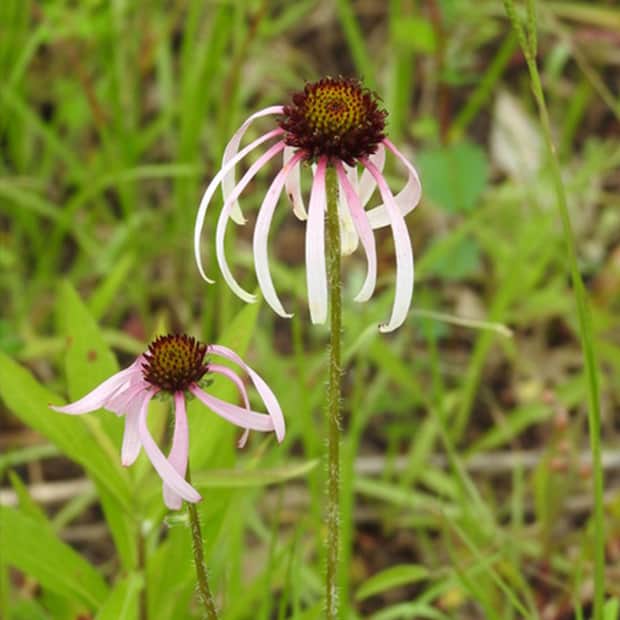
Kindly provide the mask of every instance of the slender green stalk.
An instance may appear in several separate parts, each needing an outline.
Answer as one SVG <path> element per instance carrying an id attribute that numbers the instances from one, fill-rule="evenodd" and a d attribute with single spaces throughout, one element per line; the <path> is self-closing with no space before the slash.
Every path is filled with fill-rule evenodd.
<path id="1" fill-rule="evenodd" d="M 603 494 L 604 486 L 601 447 L 601 422 L 598 377 L 598 372 L 594 347 L 594 336 L 586 291 L 579 271 L 574 234 L 572 228 L 565 189 L 553 139 L 549 117 L 539 72 L 536 61 L 536 21 L 534 0 L 527 0 L 527 34 L 516 12 L 514 0 L 504 0 L 505 8 L 519 39 L 529 70 L 533 93 L 536 101 L 548 151 L 553 184 L 563 228 L 573 288 L 576 301 L 580 335 L 587 378 L 589 397 L 588 420 L 593 469 L 594 533 L 594 593 L 593 620 L 603 620 L 605 588 L 605 546 Z"/>
<path id="2" fill-rule="evenodd" d="M 217 620 L 218 617 L 213 597 L 208 582 L 207 571 L 204 556 L 203 540 L 202 536 L 200 523 L 196 504 L 189 502 L 187 503 L 192 539 L 192 547 L 197 578 L 197 582 L 199 597 L 205 609 L 207 620 Z M 187 481 L 191 483 L 191 476 L 188 464 L 186 477 Z"/>
<path id="3" fill-rule="evenodd" d="M 144 582 L 141 588 L 138 601 L 139 611 L 139 620 L 148 620 L 148 598 L 146 585 L 147 581 L 145 571 L 146 573 L 146 563 L 145 540 L 140 523 L 137 523 L 137 551 L 138 567 L 144 577 Z"/>
<path id="4" fill-rule="evenodd" d="M 341 342 L 342 320 L 341 291 L 341 248 L 338 209 L 338 185 L 335 167 L 328 166 L 326 179 L 327 197 L 327 262 L 328 284 L 330 299 L 330 337 L 327 404 L 326 410 L 328 431 L 327 464 L 327 505 L 326 510 L 327 544 L 326 595 L 326 620 L 336 620 L 338 616 L 338 592 L 337 583 L 340 537 L 339 527 L 340 475 L 340 415 L 341 393 Z"/>

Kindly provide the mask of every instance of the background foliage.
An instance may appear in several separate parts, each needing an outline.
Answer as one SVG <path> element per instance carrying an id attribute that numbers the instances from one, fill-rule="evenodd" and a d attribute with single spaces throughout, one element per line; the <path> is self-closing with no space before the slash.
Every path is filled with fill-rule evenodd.
<path id="1" fill-rule="evenodd" d="M 321 618 L 322 409 L 326 332 L 309 326 L 305 298 L 302 227 L 281 204 L 271 241 L 275 280 L 296 316 L 285 322 L 257 305 L 244 307 L 220 281 L 209 288 L 200 281 L 190 253 L 193 222 L 199 198 L 232 132 L 252 110 L 286 101 L 290 93 L 323 74 L 360 76 L 381 95 L 389 112 L 389 136 L 407 152 L 422 172 L 424 204 L 407 218 L 417 259 L 414 310 L 405 326 L 388 338 L 375 330 L 391 305 L 394 267 L 390 234 L 379 237 L 381 293 L 362 307 L 351 301 L 365 272 L 361 256 L 345 260 L 345 407 L 342 597 L 348 618 L 577 619 L 590 617 L 593 588 L 590 458 L 587 437 L 587 392 L 563 236 L 555 205 L 553 180 L 524 58 L 500 2 L 452 0 L 250 2 L 6 0 L 0 4 L 0 472 L 0 618 L 136 618 L 140 593 L 146 592 L 151 619 L 195 618 L 193 573 L 185 517 L 164 513 L 158 479 L 143 458 L 129 471 L 119 466 L 120 421 L 105 412 L 77 419 L 51 413 L 46 405 L 81 395 L 144 349 L 151 336 L 167 329 L 188 331 L 208 342 L 222 342 L 247 355 L 280 397 L 289 430 L 283 446 L 257 435 L 242 453 L 235 450 L 233 429 L 199 407 L 189 409 L 194 480 L 205 497 L 201 510 L 214 589 L 225 618 Z M 605 491 L 607 586 L 606 620 L 617 617 L 620 578 L 617 470 L 620 353 L 619 68 L 620 11 L 613 2 L 538 2 L 538 61 L 576 237 L 580 271 L 588 287 L 600 370 Z M 237 272 L 253 287 L 249 224 L 229 240 Z M 271 176 L 262 174 L 244 198 L 247 213 L 258 206 Z M 152 418 L 163 439 L 168 431 L 166 403 L 157 403 Z M 403 171 L 387 169 L 396 184 Z"/>

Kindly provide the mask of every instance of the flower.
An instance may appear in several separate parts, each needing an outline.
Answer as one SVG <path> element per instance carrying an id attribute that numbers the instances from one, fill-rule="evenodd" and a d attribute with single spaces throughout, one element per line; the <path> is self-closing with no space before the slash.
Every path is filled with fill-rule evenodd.
<path id="1" fill-rule="evenodd" d="M 202 497 L 185 479 L 188 460 L 188 427 L 186 409 L 186 392 L 192 394 L 218 415 L 245 430 L 238 445 L 244 447 L 251 429 L 259 431 L 274 431 L 278 440 L 282 441 L 286 431 L 282 412 L 277 399 L 265 381 L 232 350 L 224 346 L 203 344 L 186 335 L 167 335 L 158 338 L 126 369 L 114 374 L 78 401 L 62 406 L 50 406 L 53 410 L 68 414 L 82 414 L 104 408 L 126 418 L 121 454 L 122 465 L 128 466 L 134 463 L 142 447 L 162 480 L 164 501 L 170 509 L 180 509 L 183 499 L 197 503 Z M 158 392 L 167 392 L 173 396 L 175 407 L 174 428 L 171 450 L 167 459 L 151 436 L 147 424 L 148 403 Z M 200 381 L 211 373 L 223 375 L 234 383 L 241 395 L 245 407 L 229 403 L 209 394 L 200 387 Z M 222 357 L 240 366 L 249 376 L 266 406 L 267 415 L 250 410 L 248 394 L 242 379 L 231 369 L 205 359 L 205 355 Z"/>
<path id="2" fill-rule="evenodd" d="M 410 240 L 404 217 L 418 204 L 421 194 L 421 185 L 415 168 L 384 134 L 386 111 L 381 109 L 376 96 L 355 79 L 325 78 L 317 82 L 306 84 L 304 90 L 293 95 L 291 105 L 267 107 L 251 115 L 233 135 L 224 152 L 222 166 L 205 191 L 198 210 L 194 234 L 194 254 L 202 278 L 211 283 L 204 270 L 200 249 L 200 242 L 207 209 L 217 189 L 221 184 L 224 203 L 216 227 L 216 257 L 224 278 L 232 290 L 246 302 L 255 302 L 255 296 L 242 288 L 232 275 L 224 253 L 224 238 L 229 217 L 239 224 L 245 223 L 238 201 L 239 196 L 263 166 L 282 153 L 284 163 L 268 189 L 258 213 L 253 238 L 254 264 L 259 285 L 267 303 L 282 317 L 293 316 L 285 311 L 276 293 L 269 270 L 267 244 L 269 230 L 276 205 L 284 188 L 297 218 L 307 221 L 305 248 L 309 307 L 312 323 L 325 323 L 327 316 L 327 285 L 325 252 L 326 172 L 328 167 L 335 167 L 339 189 L 339 214 L 343 254 L 351 254 L 361 241 L 368 265 L 366 278 L 355 300 L 359 302 L 367 301 L 374 292 L 377 275 L 377 258 L 373 230 L 390 225 L 393 235 L 396 258 L 395 297 L 390 319 L 379 327 L 382 332 L 392 331 L 404 322 L 411 303 L 414 275 L 413 257 Z M 386 150 L 392 153 L 405 167 L 408 175 L 407 182 L 398 194 L 393 195 L 383 174 Z M 239 151 L 242 138 L 254 119 L 276 114 L 278 125 Z M 258 145 L 275 139 L 275 143 L 251 165 L 237 184 L 235 178 L 235 166 Z M 307 213 L 300 184 L 301 166 L 310 163 L 314 174 Z M 369 210 L 365 208 L 377 187 L 383 203 Z"/>

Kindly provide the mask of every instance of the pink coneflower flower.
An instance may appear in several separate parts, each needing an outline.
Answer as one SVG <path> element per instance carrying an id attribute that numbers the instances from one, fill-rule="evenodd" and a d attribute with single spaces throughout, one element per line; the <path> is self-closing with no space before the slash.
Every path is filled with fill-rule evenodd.
<path id="1" fill-rule="evenodd" d="M 266 382 L 234 352 L 223 346 L 202 344 L 187 335 L 168 335 L 157 338 L 128 368 L 113 375 L 81 399 L 64 406 L 49 406 L 56 411 L 69 414 L 82 414 L 104 408 L 126 418 L 121 454 L 122 465 L 128 466 L 134 463 L 142 446 L 162 480 L 164 501 L 170 509 L 180 509 L 183 499 L 197 503 L 202 497 L 185 479 L 188 460 L 188 426 L 186 410 L 186 392 L 192 394 L 218 415 L 245 430 L 239 442 L 239 448 L 244 446 L 250 430 L 274 431 L 279 442 L 285 435 L 285 425 L 280 405 Z M 148 403 L 159 391 L 172 394 L 175 405 L 174 428 L 171 451 L 166 458 L 152 437 L 147 424 Z M 209 394 L 199 384 L 209 373 L 221 374 L 231 380 L 240 392 L 245 407 L 229 403 Z M 240 376 L 228 367 L 212 363 L 205 359 L 206 355 L 220 356 L 240 366 L 249 376 L 266 406 L 267 414 L 251 411 L 247 391 Z"/>
<path id="2" fill-rule="evenodd" d="M 224 253 L 224 238 L 229 217 L 239 224 L 245 223 L 238 201 L 239 196 L 261 168 L 278 155 L 283 156 L 283 165 L 269 187 L 258 213 L 253 239 L 254 262 L 259 285 L 267 303 L 282 317 L 289 317 L 278 297 L 269 271 L 267 245 L 269 229 L 276 205 L 284 188 L 292 204 L 293 211 L 298 218 L 307 221 L 305 248 L 309 309 L 313 323 L 325 323 L 327 316 L 327 287 L 325 250 L 326 170 L 330 165 L 336 169 L 339 187 L 339 212 L 343 255 L 352 253 L 360 241 L 365 253 L 368 267 L 365 281 L 355 300 L 360 302 L 367 301 L 374 292 L 377 273 L 377 258 L 373 230 L 390 225 L 393 235 L 396 258 L 396 282 L 394 303 L 389 320 L 380 326 L 382 332 L 392 331 L 404 322 L 411 303 L 414 277 L 413 257 L 409 235 L 403 218 L 420 202 L 421 186 L 416 170 L 384 133 L 386 112 L 380 108 L 376 96 L 354 79 L 327 78 L 306 85 L 304 91 L 294 94 L 290 105 L 269 107 L 252 114 L 235 133 L 225 149 L 221 168 L 207 188 L 200 204 L 195 225 L 194 242 L 195 259 L 203 279 L 212 282 L 205 274 L 200 251 L 200 240 L 207 208 L 217 189 L 221 184 L 224 203 L 216 228 L 216 257 L 224 278 L 232 290 L 246 302 L 255 302 L 255 296 L 242 288 L 232 275 Z M 383 174 L 386 150 L 394 154 L 407 170 L 408 178 L 401 191 L 394 196 Z M 256 119 L 268 115 L 276 115 L 278 125 L 239 151 L 240 143 L 250 124 Z M 271 140 L 277 140 L 247 171 L 237 184 L 235 180 L 235 166 L 256 147 Z M 306 212 L 300 184 L 301 166 L 311 164 L 313 178 L 308 208 Z M 377 187 L 383 203 L 369 210 L 365 209 Z"/>

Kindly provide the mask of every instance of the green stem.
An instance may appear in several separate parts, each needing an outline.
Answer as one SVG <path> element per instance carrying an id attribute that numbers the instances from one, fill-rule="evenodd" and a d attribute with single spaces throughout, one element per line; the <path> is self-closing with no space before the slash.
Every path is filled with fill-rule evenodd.
<path id="1" fill-rule="evenodd" d="M 594 593 L 593 620 L 603 620 L 603 614 L 605 590 L 605 542 L 603 494 L 604 484 L 601 449 L 601 422 L 598 372 L 594 347 L 594 336 L 586 291 L 580 274 L 577 257 L 575 237 L 572 228 L 565 189 L 562 178 L 561 170 L 552 136 L 551 126 L 541 81 L 536 62 L 536 20 L 534 0 L 528 0 L 526 32 L 517 14 L 513 0 L 504 0 L 505 8 L 519 39 L 529 70 L 532 88 L 537 105 L 549 156 L 552 179 L 563 229 L 576 305 L 589 393 L 588 422 L 593 465 L 594 579 Z"/>
<path id="2" fill-rule="evenodd" d="M 138 522 L 137 529 L 137 545 L 138 567 L 141 573 L 144 577 L 144 583 L 140 591 L 139 600 L 139 620 L 148 620 L 148 600 L 146 584 L 147 583 L 146 574 L 146 563 L 145 538 L 141 526 L 141 522 Z"/>
<path id="3" fill-rule="evenodd" d="M 337 583 L 339 548 L 340 457 L 339 453 L 340 445 L 341 363 L 341 342 L 342 320 L 341 289 L 341 248 L 338 209 L 338 184 L 335 167 L 328 165 L 326 179 L 327 199 L 327 264 L 328 284 L 330 300 L 330 338 L 327 401 L 326 409 L 328 432 L 327 463 L 327 500 L 326 515 L 327 537 L 326 600 L 326 620 L 336 620 L 338 616 L 338 592 Z"/>
<path id="4" fill-rule="evenodd" d="M 199 597 L 206 611 L 206 620 L 218 620 L 218 617 L 213 597 L 208 583 L 207 572 L 204 556 L 203 540 L 201 532 L 201 528 L 196 504 L 189 502 L 187 503 L 192 539 L 192 547 L 196 572 Z M 187 481 L 191 484 L 191 476 L 188 464 L 186 476 Z"/>

